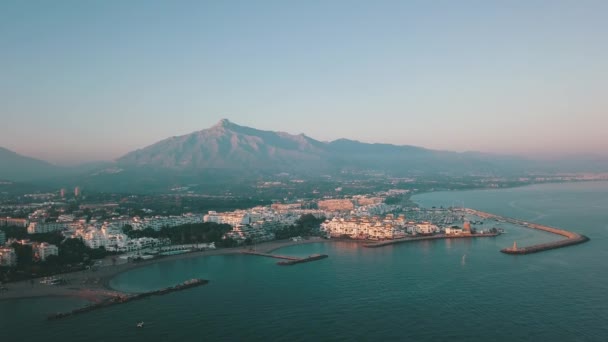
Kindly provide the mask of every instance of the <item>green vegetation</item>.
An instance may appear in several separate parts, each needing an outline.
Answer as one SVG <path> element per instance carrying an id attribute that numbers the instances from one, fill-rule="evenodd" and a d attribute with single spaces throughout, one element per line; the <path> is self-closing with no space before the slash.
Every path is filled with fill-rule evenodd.
<path id="1" fill-rule="evenodd" d="M 63 241 L 56 242 L 57 237 L 61 237 L 60 233 L 50 233 L 46 234 L 40 234 L 30 235 L 30 237 L 52 236 L 44 241 L 58 245 L 58 256 L 50 256 L 43 262 L 34 260 L 34 253 L 31 245 L 22 245 L 18 243 L 14 243 L 10 246 L 15 249 L 17 256 L 18 263 L 16 268 L 4 268 L 0 269 L 0 281 L 14 281 L 37 277 L 46 276 L 54 274 L 82 270 L 91 264 L 94 259 L 100 259 L 105 257 L 107 253 L 103 247 L 98 249 L 92 249 L 88 247 L 79 239 L 67 239 Z"/>
<path id="2" fill-rule="evenodd" d="M 123 228 L 123 232 L 131 238 L 148 237 L 163 239 L 169 239 L 173 244 L 209 243 L 214 242 L 217 247 L 232 247 L 237 245 L 236 241 L 232 239 L 223 239 L 223 236 L 233 228 L 229 225 L 206 222 L 207 223 L 188 224 L 172 227 L 163 227 L 159 232 L 149 228 L 142 230 L 135 230 L 128 225 Z"/>
<path id="3" fill-rule="evenodd" d="M 318 235 L 319 233 L 320 224 L 325 221 L 325 218 L 317 218 L 310 214 L 302 215 L 296 222 L 296 224 L 279 230 L 275 232 L 276 239 L 285 239 L 298 236 L 311 236 Z"/>
<path id="4" fill-rule="evenodd" d="M 27 228 L 23 227 L 11 226 L 1 227 L 0 230 L 1 230 L 5 232 L 7 240 L 10 238 L 22 239 L 26 239 L 29 238 L 27 231 Z"/>

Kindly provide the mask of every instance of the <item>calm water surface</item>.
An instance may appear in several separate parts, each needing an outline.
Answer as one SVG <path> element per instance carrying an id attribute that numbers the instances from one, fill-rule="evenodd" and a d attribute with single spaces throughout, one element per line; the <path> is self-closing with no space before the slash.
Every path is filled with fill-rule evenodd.
<path id="1" fill-rule="evenodd" d="M 353 243 L 342 242 L 320 243 L 282 248 L 279 253 L 297 255 L 324 253 L 330 255 L 329 259 L 290 267 L 278 267 L 273 259 L 243 255 L 213 256 L 159 263 L 125 273 L 114 279 L 110 285 L 125 291 L 140 291 L 168 286 L 193 277 L 211 279 L 209 285 L 160 297 L 156 297 L 61 320 L 49 322 L 44 319 L 47 313 L 82 305 L 81 301 L 54 298 L 0 301 L 0 341 L 31 341 L 42 338 L 52 341 L 199 341 L 229 340 L 284 341 L 341 340 L 381 341 L 396 340 L 419 341 L 608 341 L 608 271 L 604 261 L 608 259 L 608 183 L 579 183 L 535 186 L 504 190 L 430 193 L 416 196 L 415 200 L 424 206 L 445 206 L 464 201 L 466 206 L 499 214 L 547 224 L 583 233 L 591 238 L 590 243 L 526 256 L 505 255 L 497 251 L 516 240 L 520 246 L 555 239 L 553 235 L 523 228 L 504 226 L 508 233 L 499 237 L 448 241 L 429 241 L 366 250 Z M 146 321 L 145 329 L 135 329 L 135 322 Z"/>

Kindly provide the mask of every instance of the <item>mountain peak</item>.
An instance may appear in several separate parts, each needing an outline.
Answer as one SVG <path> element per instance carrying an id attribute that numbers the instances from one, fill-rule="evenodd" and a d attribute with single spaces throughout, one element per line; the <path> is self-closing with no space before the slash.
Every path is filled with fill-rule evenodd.
<path id="1" fill-rule="evenodd" d="M 231 121 L 225 118 L 224 118 L 220 120 L 212 127 L 222 127 L 226 128 L 234 125 Z"/>

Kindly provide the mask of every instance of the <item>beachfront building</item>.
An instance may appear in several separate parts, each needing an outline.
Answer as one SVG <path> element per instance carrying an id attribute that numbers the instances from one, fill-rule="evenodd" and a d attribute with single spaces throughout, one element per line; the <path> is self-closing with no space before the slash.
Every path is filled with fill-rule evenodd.
<path id="1" fill-rule="evenodd" d="M 49 256 L 53 255 L 57 255 L 59 254 L 58 247 L 55 245 L 44 242 L 40 243 L 36 243 L 32 245 L 33 255 L 34 253 L 34 258 L 41 261 L 45 261 Z"/>
<path id="2" fill-rule="evenodd" d="M 28 223 L 27 219 L 18 218 L 4 217 L 0 217 L 0 227 L 6 226 L 27 227 Z"/>
<path id="3" fill-rule="evenodd" d="M 0 247 L 0 267 L 13 267 L 17 265 L 17 256 L 13 247 Z"/>
<path id="4" fill-rule="evenodd" d="M 402 238 L 406 236 L 406 223 L 404 215 L 396 218 L 392 215 L 388 215 L 383 218 L 377 216 L 369 217 L 335 218 L 328 220 L 321 224 L 321 230 L 325 232 L 328 236 L 335 237 L 348 237 L 354 239 L 379 240 Z"/>
<path id="5" fill-rule="evenodd" d="M 148 248 L 158 247 L 162 244 L 160 240 L 155 238 L 144 237 L 140 238 L 132 239 L 127 238 L 125 239 L 121 239 L 117 236 L 109 239 L 109 244 L 105 247 L 107 251 L 114 252 L 128 252 L 140 250 Z"/>
<path id="6" fill-rule="evenodd" d="M 153 247 L 159 246 L 163 244 L 160 239 L 146 237 L 131 239 L 119 229 L 112 225 L 104 224 L 99 228 L 93 225 L 89 225 L 88 227 L 79 229 L 74 232 L 73 237 L 82 239 L 82 240 L 86 246 L 93 249 L 103 247 L 108 251 L 113 252 L 128 252 Z"/>
<path id="7" fill-rule="evenodd" d="M 440 232 L 440 228 L 437 226 L 428 222 L 422 222 L 408 227 L 409 233 L 412 234 L 421 234 L 428 235 L 438 233 Z"/>
<path id="8" fill-rule="evenodd" d="M 459 227 L 446 227 L 445 230 L 446 235 L 463 235 L 463 229 Z"/>
<path id="9" fill-rule="evenodd" d="M 204 215 L 203 220 L 205 222 L 211 222 L 219 224 L 228 224 L 234 227 L 240 225 L 246 225 L 250 224 L 252 220 L 251 215 L 247 211 L 243 210 L 238 210 L 232 212 L 218 213 L 215 211 L 209 211 L 207 215 Z"/>
<path id="10" fill-rule="evenodd" d="M 146 217 L 142 219 L 138 218 L 134 218 L 129 224 L 136 230 L 142 229 L 141 230 L 150 228 L 156 231 L 160 231 L 164 227 L 169 227 L 169 228 L 187 224 L 194 224 L 203 222 L 203 218 L 201 215 L 189 214 L 184 214 L 179 216 L 162 216 Z"/>
<path id="11" fill-rule="evenodd" d="M 33 234 L 46 233 L 63 230 L 70 228 L 67 222 L 30 222 L 28 226 L 27 225 L 27 230 L 28 234 Z"/>
<path id="12" fill-rule="evenodd" d="M 254 224 L 250 225 L 238 225 L 233 227 L 233 229 L 225 234 L 225 237 L 234 239 L 240 242 L 244 241 L 248 238 L 256 242 L 266 241 L 274 239 L 275 235 L 271 232 L 265 229 L 263 225 L 259 224 Z"/>
<path id="13" fill-rule="evenodd" d="M 212 243 L 201 243 L 191 244 L 171 245 L 163 246 L 159 248 L 159 252 L 177 251 L 186 250 L 197 250 L 212 249 L 216 249 L 215 242 L 210 242 Z"/>

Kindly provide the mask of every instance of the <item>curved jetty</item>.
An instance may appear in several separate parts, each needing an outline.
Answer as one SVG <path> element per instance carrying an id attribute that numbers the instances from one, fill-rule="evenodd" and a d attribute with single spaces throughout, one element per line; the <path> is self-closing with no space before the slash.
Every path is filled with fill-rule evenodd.
<path id="1" fill-rule="evenodd" d="M 497 220 L 523 226 L 528 228 L 540 230 L 566 237 L 566 239 L 552 242 L 533 245 L 525 247 L 519 247 L 515 244 L 511 247 L 506 248 L 499 250 L 503 253 L 510 254 L 528 254 L 579 244 L 589 241 L 589 238 L 584 235 L 552 227 L 501 216 L 467 208 L 466 212 L 484 218 Z"/>
<path id="2" fill-rule="evenodd" d="M 328 257 L 328 255 L 316 254 L 305 258 L 301 258 L 281 255 L 266 253 L 254 251 L 250 250 L 251 251 L 243 251 L 242 254 L 254 255 L 273 258 L 286 260 L 284 261 L 277 262 L 277 265 L 292 265 L 323 259 Z"/>
<path id="3" fill-rule="evenodd" d="M 300 260 L 298 259 L 300 258 L 281 255 L 267 253 L 252 251 L 244 251 L 241 253 L 245 254 L 261 256 L 279 259 L 292 260 Z"/>
<path id="4" fill-rule="evenodd" d="M 416 237 L 409 237 L 398 239 L 383 241 L 375 243 L 365 244 L 364 243 L 363 247 L 371 248 L 375 248 L 382 247 L 390 245 L 417 241 L 428 240 L 451 239 L 467 238 L 484 237 L 494 237 L 500 235 L 500 233 L 481 233 L 479 234 L 457 235 L 444 235 L 446 234 L 428 236 Z"/>
<path id="5" fill-rule="evenodd" d="M 171 287 L 169 287 L 158 290 L 135 294 L 114 296 L 102 301 L 98 303 L 90 304 L 90 305 L 67 312 L 53 314 L 48 316 L 48 320 L 62 318 L 74 315 L 88 312 L 102 308 L 141 299 L 155 295 L 164 295 L 173 292 L 179 291 L 190 288 L 207 284 L 210 281 L 202 279 L 192 279 Z"/>
<path id="6" fill-rule="evenodd" d="M 309 262 L 318 260 L 323 259 L 328 257 L 328 255 L 322 254 L 316 254 L 308 257 L 294 260 L 283 261 L 277 262 L 277 265 L 283 265 L 281 266 L 290 265 L 296 265 L 294 264 Z"/>

